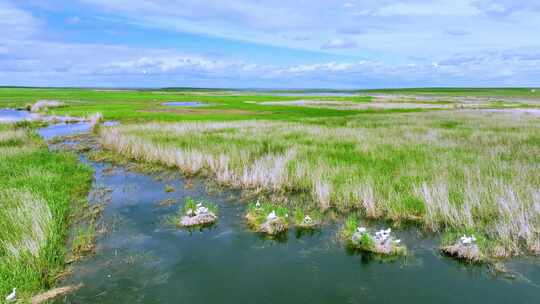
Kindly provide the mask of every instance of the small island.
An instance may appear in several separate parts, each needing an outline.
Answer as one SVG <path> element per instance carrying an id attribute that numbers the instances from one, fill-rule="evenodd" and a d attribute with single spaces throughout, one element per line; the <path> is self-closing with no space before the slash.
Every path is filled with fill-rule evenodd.
<path id="1" fill-rule="evenodd" d="M 275 205 L 271 203 L 257 201 L 256 203 L 249 204 L 247 213 L 245 217 L 249 225 L 256 231 L 265 235 L 274 236 L 280 235 L 288 230 L 288 210 L 284 207 Z"/>
<path id="2" fill-rule="evenodd" d="M 342 232 L 342 236 L 347 243 L 352 248 L 357 249 L 365 252 L 369 252 L 381 255 L 394 256 L 402 256 L 407 254 L 407 248 L 402 244 L 400 239 L 396 239 L 391 233 L 392 232 L 391 228 L 378 230 L 373 233 L 368 228 L 358 225 L 358 219 L 352 215 L 347 220 L 344 228 Z"/>
<path id="3" fill-rule="evenodd" d="M 196 201 L 191 198 L 187 198 L 184 204 L 184 206 L 180 211 L 179 217 L 177 225 L 181 227 L 198 227 L 211 225 L 215 223 L 218 219 L 217 215 L 218 211 L 217 205 L 210 203 L 202 201 Z"/>

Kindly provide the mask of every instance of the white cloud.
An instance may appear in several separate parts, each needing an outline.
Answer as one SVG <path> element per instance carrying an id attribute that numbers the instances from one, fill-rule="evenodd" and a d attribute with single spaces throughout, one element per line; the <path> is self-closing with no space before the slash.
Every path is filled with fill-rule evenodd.
<path id="1" fill-rule="evenodd" d="M 41 26 L 40 22 L 27 12 L 16 7 L 8 2 L 0 2 L 0 41 L 7 39 L 24 39 L 39 32 L 39 27 Z"/>
<path id="2" fill-rule="evenodd" d="M 435 16 L 467 16 L 467 17 L 480 15 L 481 11 L 473 5 L 471 0 L 436 0 L 434 1 L 426 1 L 422 3 L 417 3 L 399 2 L 384 6 L 381 7 L 369 12 L 370 15 L 387 17 L 385 16 L 426 16 L 430 17 Z"/>
<path id="3" fill-rule="evenodd" d="M 348 49 L 356 47 L 357 45 L 354 41 L 346 40 L 338 38 L 334 39 L 333 39 L 322 45 L 322 49 Z"/>

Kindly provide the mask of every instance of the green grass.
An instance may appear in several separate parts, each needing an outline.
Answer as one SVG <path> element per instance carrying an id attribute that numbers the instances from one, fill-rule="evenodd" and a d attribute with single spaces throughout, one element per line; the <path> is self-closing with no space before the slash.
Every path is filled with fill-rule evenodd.
<path id="1" fill-rule="evenodd" d="M 77 205 L 86 204 L 86 195 L 91 182 L 92 172 L 89 167 L 79 164 L 78 159 L 74 154 L 49 152 L 43 141 L 36 136 L 32 130 L 11 125 L 0 124 L 0 295 L 6 295 L 14 286 L 24 299 L 34 293 L 51 286 L 54 282 L 55 278 L 63 269 L 66 250 L 66 241 L 70 224 L 71 210 Z"/>
<path id="2" fill-rule="evenodd" d="M 95 233 L 95 224 L 91 223 L 86 227 L 78 227 L 75 232 L 74 238 L 72 244 L 72 252 L 75 257 L 81 257 L 93 252 L 95 248 L 95 242 L 96 238 Z"/>
<path id="3" fill-rule="evenodd" d="M 23 107 L 38 100 L 44 99 L 59 100 L 70 106 L 56 109 L 51 109 L 50 113 L 69 116 L 86 117 L 95 113 L 103 113 L 105 120 L 117 120 L 125 122 L 207 120 L 237 120 L 247 118 L 280 120 L 299 119 L 308 117 L 346 116 L 354 113 L 354 111 L 346 111 L 308 108 L 304 107 L 275 106 L 271 107 L 257 103 L 268 101 L 290 101 L 299 99 L 299 97 L 263 95 L 248 92 L 224 95 L 205 92 L 169 91 L 164 90 L 148 91 L 102 91 L 87 89 L 40 89 L 18 88 L 0 88 L 0 107 Z M 197 101 L 208 103 L 207 107 L 196 108 L 188 111 L 183 108 L 172 108 L 160 104 L 167 101 Z M 359 101 L 369 101 L 370 97 L 320 97 L 314 96 L 309 99 L 324 100 L 328 99 L 358 102 Z"/>

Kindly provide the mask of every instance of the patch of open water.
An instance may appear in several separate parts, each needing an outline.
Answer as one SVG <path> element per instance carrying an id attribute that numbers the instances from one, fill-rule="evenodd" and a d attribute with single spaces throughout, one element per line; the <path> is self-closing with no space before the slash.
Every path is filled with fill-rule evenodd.
<path id="1" fill-rule="evenodd" d="M 63 123 L 52 124 L 46 127 L 42 128 L 38 130 L 38 134 L 47 140 L 51 139 L 58 136 L 65 136 L 85 133 L 90 131 L 92 127 L 91 123 L 85 122 L 67 123 L 61 122 Z"/>
<path id="2" fill-rule="evenodd" d="M 27 111 L 10 109 L 0 109 L 0 123 L 3 122 L 16 122 L 26 120 L 31 120 L 37 118 L 39 115 L 32 113 L 31 113 Z"/>
<path id="3" fill-rule="evenodd" d="M 60 122 L 53 123 L 43 128 L 41 128 L 37 131 L 40 136 L 47 140 L 57 136 L 64 136 L 84 133 L 90 131 L 92 127 L 90 123 L 85 121 L 71 122 L 66 122 L 70 117 L 53 116 L 54 120 Z M 38 114 L 29 112 L 30 111 L 7 109 L 0 109 L 0 123 L 5 122 L 10 123 L 22 121 L 28 121 L 41 119 L 45 119 L 48 117 L 43 117 Z"/>

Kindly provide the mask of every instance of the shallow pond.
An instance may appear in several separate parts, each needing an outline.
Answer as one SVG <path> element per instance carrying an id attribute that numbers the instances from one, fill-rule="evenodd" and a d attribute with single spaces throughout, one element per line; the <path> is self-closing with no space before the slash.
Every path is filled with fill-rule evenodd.
<path id="1" fill-rule="evenodd" d="M 38 114 L 29 112 L 30 111 L 7 109 L 0 109 L 0 123 L 5 122 L 9 123 L 23 121 L 27 120 L 28 121 L 40 119 L 54 118 L 54 121 L 60 121 L 51 124 L 43 128 L 38 129 L 38 134 L 42 137 L 47 140 L 57 136 L 63 136 L 84 133 L 90 131 L 92 127 L 90 123 L 82 121 L 80 122 L 64 122 L 70 118 L 68 117 L 55 116 L 53 117 L 43 117 Z"/>
<path id="2" fill-rule="evenodd" d="M 37 114 L 31 113 L 27 111 L 10 109 L 0 109 L 0 123 L 3 122 L 16 122 L 26 120 L 31 120 L 37 118 L 38 116 Z"/>
<path id="3" fill-rule="evenodd" d="M 171 106 L 188 107 L 196 107 L 205 106 L 206 104 L 200 102 L 194 101 L 186 101 L 182 102 L 166 102 L 162 103 L 162 105 L 167 106 Z"/>

